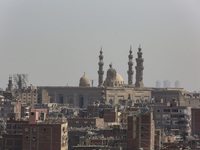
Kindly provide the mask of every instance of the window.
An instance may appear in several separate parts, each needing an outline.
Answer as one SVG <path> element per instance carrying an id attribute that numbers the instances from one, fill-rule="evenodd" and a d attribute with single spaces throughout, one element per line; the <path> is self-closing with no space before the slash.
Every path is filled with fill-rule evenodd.
<path id="1" fill-rule="evenodd" d="M 163 112 L 170 112 L 170 109 L 164 109 Z"/>
<path id="2" fill-rule="evenodd" d="M 87 123 L 87 121 L 84 121 L 84 123 Z"/>
<path id="3" fill-rule="evenodd" d="M 160 118 L 160 115 L 156 115 L 156 118 Z"/>
<path id="4" fill-rule="evenodd" d="M 46 128 L 42 129 L 45 131 L 46 131 Z"/>
<path id="5" fill-rule="evenodd" d="M 172 109 L 172 112 L 178 112 L 178 109 Z"/>
<path id="6" fill-rule="evenodd" d="M 160 110 L 157 110 L 157 112 L 160 112 Z"/>
<path id="7" fill-rule="evenodd" d="M 76 123 L 79 123 L 79 121 L 76 121 Z"/>
<path id="8" fill-rule="evenodd" d="M 32 136 L 32 140 L 35 141 L 36 140 L 36 136 Z"/>
<path id="9" fill-rule="evenodd" d="M 26 137 L 25 135 L 25 139 L 29 139 L 29 138 L 28 134 Z"/>
<path id="10" fill-rule="evenodd" d="M 179 118 L 179 116 L 177 115 L 171 115 L 171 118 Z"/>

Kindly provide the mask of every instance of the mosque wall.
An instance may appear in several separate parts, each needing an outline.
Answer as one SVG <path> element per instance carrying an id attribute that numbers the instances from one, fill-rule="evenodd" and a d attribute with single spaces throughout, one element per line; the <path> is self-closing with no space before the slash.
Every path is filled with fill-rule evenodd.
<path id="1" fill-rule="evenodd" d="M 90 104 L 97 100 L 100 100 L 101 96 L 101 94 L 102 88 L 94 87 L 41 87 L 39 88 L 43 88 L 47 90 L 49 94 L 50 98 L 50 102 L 55 103 L 62 103 L 69 104 L 80 107 L 86 107 Z"/>
<path id="2" fill-rule="evenodd" d="M 123 87 L 119 88 L 106 88 L 106 98 L 109 103 L 115 105 L 113 104 L 118 104 L 120 100 L 139 100 L 143 99 L 147 101 L 150 101 L 151 99 L 151 91 L 143 90 L 139 89 L 141 90 L 135 90 L 135 88 L 131 87 L 130 88 L 126 87 Z"/>

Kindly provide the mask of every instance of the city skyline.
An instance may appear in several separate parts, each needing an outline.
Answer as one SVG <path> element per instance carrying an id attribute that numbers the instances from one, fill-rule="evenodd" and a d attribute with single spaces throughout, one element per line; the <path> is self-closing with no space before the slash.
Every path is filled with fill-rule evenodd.
<path id="1" fill-rule="evenodd" d="M 2 70 L 0 82 L 0 87 L 5 89 L 8 83 L 9 75 L 18 73 L 29 74 L 29 84 L 36 86 L 44 85 L 47 86 L 61 85 L 78 86 L 79 80 L 85 72 L 89 79 L 94 80 L 94 86 L 98 85 L 98 57 L 101 46 L 104 54 L 104 80 L 111 61 L 114 67 L 122 76 L 125 82 L 128 83 L 128 77 L 127 73 L 128 67 L 128 58 L 130 45 L 132 45 L 134 63 L 132 67 L 136 66 L 137 51 L 140 44 L 142 48 L 144 61 L 144 87 L 155 87 L 155 81 L 158 79 L 162 81 L 167 79 L 173 82 L 177 80 L 181 81 L 181 88 L 185 88 L 188 91 L 200 91 L 200 82 L 199 78 L 200 74 L 198 67 L 200 63 L 199 57 L 200 51 L 200 46 L 199 42 L 200 38 L 200 22 L 198 18 L 200 17 L 200 1 L 173 1 L 161 2 L 157 0 L 151 2 L 139 1 L 129 1 L 125 2 L 113 1 L 102 1 L 94 2 L 86 0 L 87 1 L 66 1 L 54 2 L 44 1 L 39 3 L 36 1 L 25 2 L 7 1 L 0 1 L 0 49 L 1 53 L 0 58 L 0 62 L 2 65 Z M 134 68 L 133 83 L 135 83 L 135 77 L 136 73 Z"/>

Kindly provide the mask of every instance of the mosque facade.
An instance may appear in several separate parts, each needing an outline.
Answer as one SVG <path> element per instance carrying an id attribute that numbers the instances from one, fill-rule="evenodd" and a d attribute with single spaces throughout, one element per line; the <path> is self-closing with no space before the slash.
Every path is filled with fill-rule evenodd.
<path id="1" fill-rule="evenodd" d="M 96 101 L 101 99 L 103 91 L 105 96 L 105 100 L 112 105 L 116 105 L 122 100 L 138 100 L 142 99 L 148 102 L 151 98 L 151 91 L 143 87 L 143 70 L 144 68 L 143 63 L 144 59 L 142 57 L 142 50 L 140 46 L 137 53 L 138 57 L 136 59 L 137 64 L 135 68 L 136 70 L 136 81 L 137 82 L 133 83 L 133 77 L 134 73 L 133 68 L 133 61 L 132 48 L 130 47 L 128 58 L 128 72 L 127 70 L 128 78 L 128 84 L 125 83 L 121 75 L 113 68 L 112 64 L 109 65 L 109 69 L 107 71 L 105 81 L 104 78 L 104 72 L 103 68 L 104 64 L 103 59 L 104 58 L 102 49 L 100 50 L 99 61 L 98 65 L 100 69 L 97 71 L 98 75 L 98 87 L 91 87 L 89 78 L 85 74 L 81 77 L 79 82 L 79 86 L 42 86 L 38 87 L 38 88 L 47 90 L 49 94 L 50 98 L 50 102 L 69 104 L 83 108 L 88 106 Z"/>

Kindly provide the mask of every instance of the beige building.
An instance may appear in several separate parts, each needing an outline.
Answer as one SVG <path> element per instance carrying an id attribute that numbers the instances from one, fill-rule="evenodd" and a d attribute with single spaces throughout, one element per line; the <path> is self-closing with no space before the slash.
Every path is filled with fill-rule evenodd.
<path id="1" fill-rule="evenodd" d="M 144 59 L 142 58 L 142 54 L 141 49 L 139 46 L 138 53 L 137 63 L 136 70 L 136 81 L 137 85 L 136 88 L 134 83 L 133 85 L 133 58 L 132 51 L 130 48 L 130 53 L 128 57 L 129 58 L 128 67 L 128 84 L 125 84 L 124 80 L 120 74 L 113 68 L 112 64 L 109 65 L 110 67 L 107 71 L 105 80 L 103 80 L 104 71 L 103 70 L 103 53 L 101 49 L 100 53 L 98 66 L 99 65 L 98 75 L 99 81 L 98 87 L 91 87 L 90 85 L 90 81 L 86 75 L 85 74 L 80 78 L 79 87 L 63 86 L 65 87 L 38 87 L 41 89 L 46 89 L 48 92 L 50 97 L 50 102 L 59 103 L 66 103 L 80 107 L 86 107 L 90 104 L 94 103 L 97 100 L 101 100 L 102 96 L 102 92 L 105 97 L 106 101 L 113 105 L 118 104 L 120 100 L 129 99 L 134 99 L 139 100 L 143 98 L 148 102 L 151 98 L 151 91 L 149 90 L 143 89 L 143 63 Z"/>
<path id="2" fill-rule="evenodd" d="M 22 105 L 31 104 L 36 104 L 39 102 L 37 101 L 42 101 L 44 103 L 49 103 L 50 101 L 50 96 L 49 98 L 48 93 L 45 89 L 41 89 L 40 91 L 40 89 L 35 87 L 31 85 L 26 88 L 20 89 L 19 89 L 15 91 L 15 95 L 17 99 L 21 100 Z"/>
<path id="3" fill-rule="evenodd" d="M 16 98 L 20 100 L 21 100 L 22 104 L 36 104 L 38 99 L 37 89 L 33 86 L 31 84 L 29 87 L 17 90 L 16 93 Z"/>
<path id="4" fill-rule="evenodd" d="M 96 87 L 90 86 L 90 81 L 88 77 L 84 74 L 80 79 L 79 86 L 41 86 L 37 88 L 41 89 L 45 89 L 48 93 L 50 97 L 50 102 L 55 103 L 67 103 L 81 108 L 85 108 L 90 104 L 94 103 L 95 101 L 99 100 L 101 101 L 103 96 L 107 103 L 114 105 L 118 104 L 122 100 L 132 100 L 138 103 L 140 100 L 149 101 L 153 99 L 158 100 L 162 99 L 164 103 L 170 102 L 173 98 L 177 100 L 179 106 L 184 106 L 190 103 L 192 105 L 200 107 L 199 101 L 194 100 L 190 102 L 186 97 L 186 93 L 185 89 L 181 88 L 152 88 L 144 87 L 143 78 L 143 71 L 144 67 L 143 65 L 144 59 L 142 56 L 142 50 L 139 46 L 136 61 L 135 73 L 136 71 L 135 79 L 136 79 L 134 84 L 133 77 L 134 73 L 133 68 L 133 57 L 131 47 L 128 56 L 128 69 L 127 73 L 128 77 L 128 84 L 126 84 L 124 80 L 120 74 L 113 68 L 112 64 L 108 65 L 111 67 L 107 71 L 106 76 L 104 81 L 104 72 L 103 68 L 104 64 L 103 59 L 103 52 L 101 49 L 100 53 L 98 66 L 99 64 L 98 77 L 98 86 Z M 43 101 L 39 101 L 39 103 L 44 103 Z M 195 104 L 192 103 L 195 102 Z"/>

